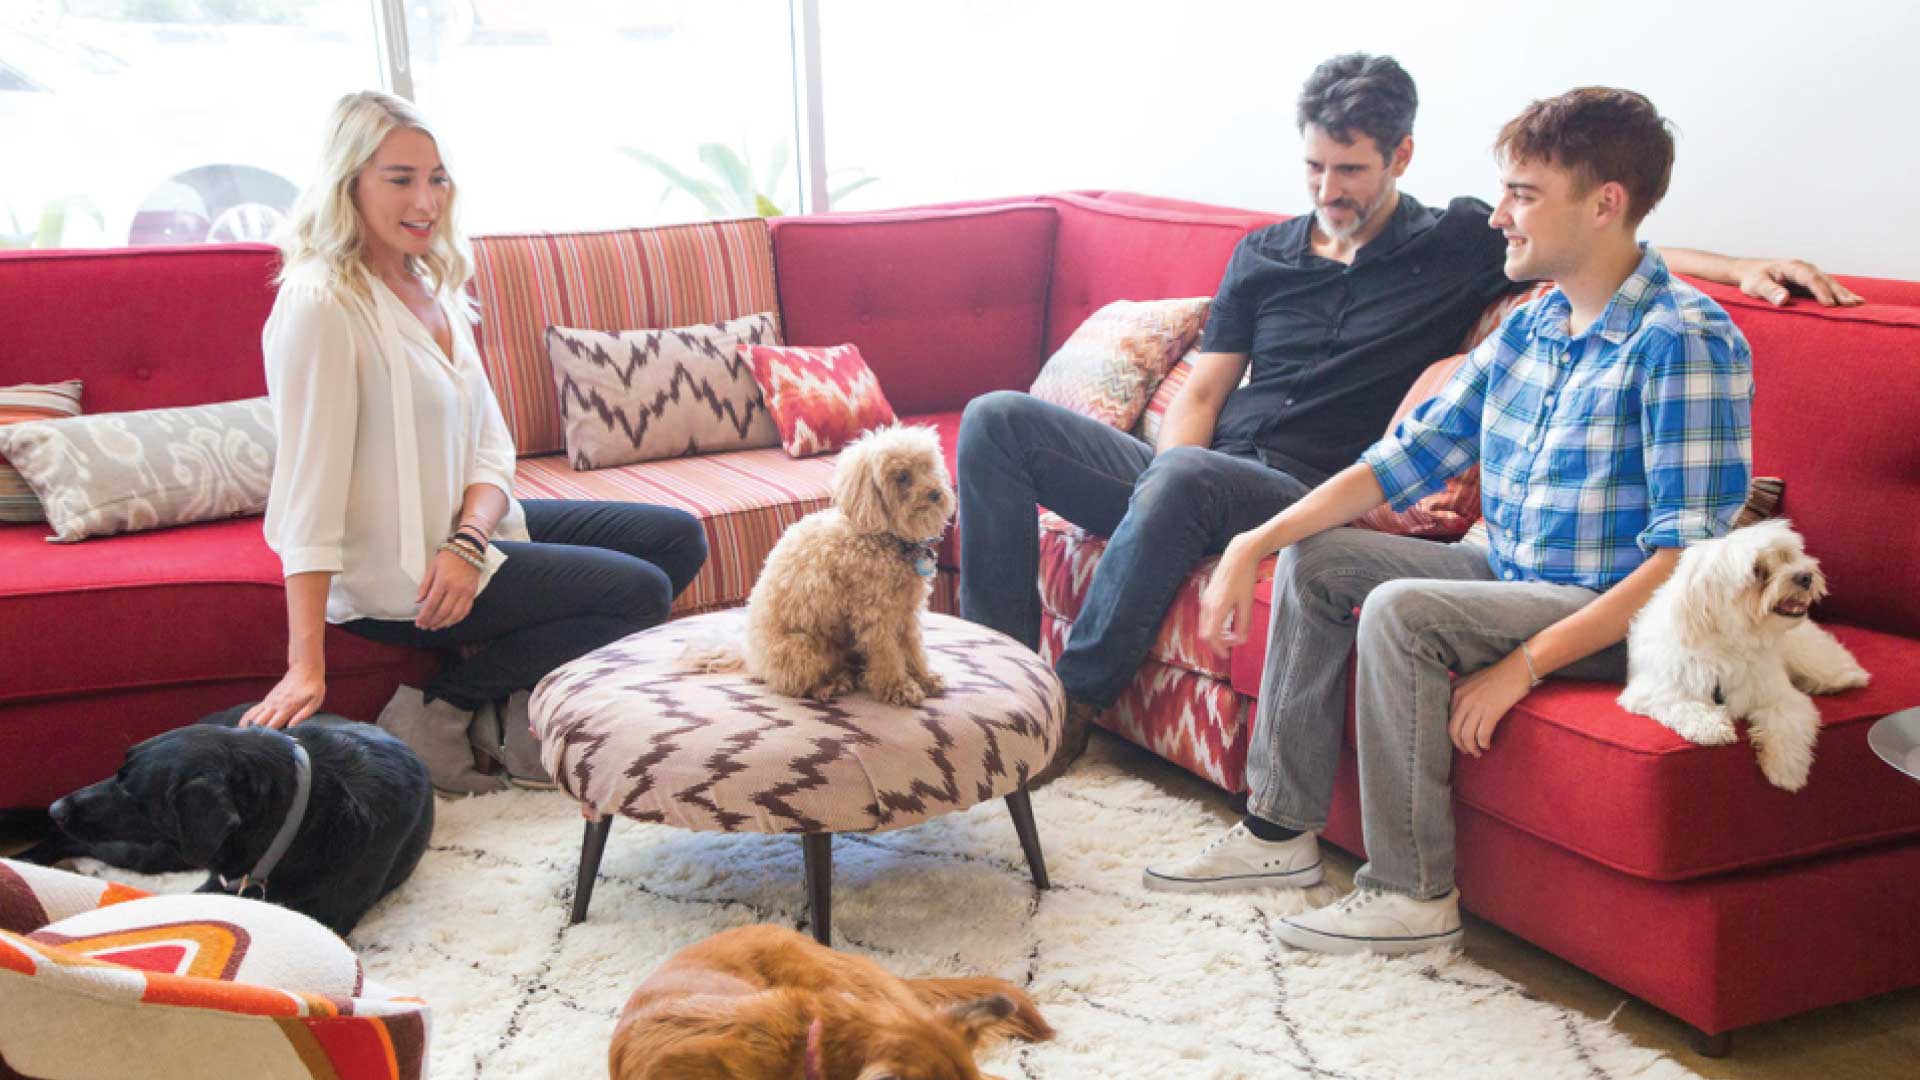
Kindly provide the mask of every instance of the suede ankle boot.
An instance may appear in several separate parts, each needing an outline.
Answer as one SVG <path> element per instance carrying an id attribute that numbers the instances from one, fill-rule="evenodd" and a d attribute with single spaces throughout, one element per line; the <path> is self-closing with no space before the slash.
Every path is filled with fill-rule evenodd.
<path id="1" fill-rule="evenodd" d="M 469 740 L 469 730 L 475 715 L 442 699 L 426 704 L 422 690 L 402 685 L 376 719 L 376 725 L 408 745 L 427 764 L 432 785 L 440 791 L 450 794 L 481 794 L 503 790 L 508 786 L 505 778 L 482 773 L 476 768 Z"/>
<path id="2" fill-rule="evenodd" d="M 541 745 L 530 731 L 530 692 L 518 691 L 504 700 L 491 703 L 477 712 L 473 732 L 473 746 L 501 765 L 512 784 L 533 789 L 552 789 L 556 786 L 541 761 Z"/>

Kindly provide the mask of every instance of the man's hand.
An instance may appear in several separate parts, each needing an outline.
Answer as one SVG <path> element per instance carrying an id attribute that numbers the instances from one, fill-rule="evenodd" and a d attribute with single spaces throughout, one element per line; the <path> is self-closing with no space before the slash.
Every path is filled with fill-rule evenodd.
<path id="1" fill-rule="evenodd" d="M 1218 655 L 1225 656 L 1235 647 L 1248 641 L 1254 589 L 1261 556 L 1249 539 L 1250 534 L 1242 533 L 1229 542 L 1202 592 L 1199 628 L 1200 637 Z"/>
<path id="2" fill-rule="evenodd" d="M 479 586 L 480 572 L 454 552 L 439 550 L 429 565 L 416 597 L 419 608 L 415 621 L 416 627 L 428 631 L 439 630 L 459 623 L 470 611 Z"/>
<path id="3" fill-rule="evenodd" d="M 262 701 L 244 714 L 239 723 L 240 727 L 261 726 L 278 729 L 294 726 L 314 714 L 323 703 L 326 691 L 324 670 L 308 665 L 294 665 Z"/>
<path id="4" fill-rule="evenodd" d="M 1494 731 L 1506 713 L 1531 691 L 1531 679 L 1520 651 L 1516 650 L 1498 663 L 1459 679 L 1453 685 L 1449 736 L 1454 746 L 1463 753 L 1477 757 L 1490 747 Z"/>
<path id="5" fill-rule="evenodd" d="M 1863 303 L 1863 298 L 1811 263 L 1797 259 L 1747 259 L 1739 264 L 1739 287 L 1743 293 L 1778 306 L 1786 304 L 1792 296 L 1792 286 L 1811 294 L 1823 306 L 1851 306 Z"/>

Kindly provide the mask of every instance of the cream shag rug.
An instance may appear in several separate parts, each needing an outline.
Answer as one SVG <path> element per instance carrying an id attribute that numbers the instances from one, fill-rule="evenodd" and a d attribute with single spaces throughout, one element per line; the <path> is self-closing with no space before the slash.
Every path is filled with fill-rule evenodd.
<path id="1" fill-rule="evenodd" d="M 1540 1000 L 1460 954 L 1436 952 L 1405 959 L 1318 956 L 1291 951 L 1271 934 L 1277 916 L 1334 898 L 1334 890 L 1199 897 L 1149 893 L 1140 886 L 1141 865 L 1191 851 L 1221 828 L 1219 815 L 1125 770 L 1126 749 L 1099 738 L 1071 774 L 1032 797 L 1053 889 L 1037 895 L 1003 803 L 996 802 L 893 833 L 838 838 L 834 847 L 833 942 L 902 974 L 994 974 L 1028 987 L 1060 1034 L 1047 1045 L 1007 1044 L 983 1058 L 984 1070 L 1009 1078 L 1117 1078 L 1686 1077 L 1694 1074 L 1599 1021 Z M 371 978 L 432 1003 L 432 1076 L 438 1079 L 605 1076 L 607 1039 L 628 993 L 663 957 L 720 929 L 759 922 L 805 925 L 804 879 L 798 838 L 684 832 L 621 821 L 612 829 L 586 923 L 567 926 L 583 824 L 573 803 L 559 794 L 517 791 L 441 804 L 432 848 L 411 880 L 372 911 L 351 937 Z M 197 879 L 176 875 L 152 880 L 110 871 L 114 877 L 169 891 L 191 888 Z"/>

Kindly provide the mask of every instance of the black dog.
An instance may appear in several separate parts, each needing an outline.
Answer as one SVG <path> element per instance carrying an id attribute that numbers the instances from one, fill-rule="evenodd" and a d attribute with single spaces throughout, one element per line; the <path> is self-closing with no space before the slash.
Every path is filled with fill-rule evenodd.
<path id="1" fill-rule="evenodd" d="M 39 862 L 82 853 L 137 870 L 206 869 L 213 874 L 198 892 L 240 891 L 306 914 L 344 937 L 376 901 L 409 877 L 425 850 L 432 830 L 434 801 L 426 766 L 408 746 L 373 726 L 321 713 L 284 732 L 235 727 L 250 705 L 241 705 L 139 743 L 130 750 L 115 776 L 59 799 L 49 812 L 60 834 L 25 856 Z M 289 844 L 262 881 L 250 880 L 294 812 L 299 784 L 296 741 L 310 761 L 310 793 Z"/>

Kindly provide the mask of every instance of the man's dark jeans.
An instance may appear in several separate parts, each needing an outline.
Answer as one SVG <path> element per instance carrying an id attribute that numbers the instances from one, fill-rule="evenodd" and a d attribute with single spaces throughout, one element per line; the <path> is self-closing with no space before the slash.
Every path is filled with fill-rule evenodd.
<path id="1" fill-rule="evenodd" d="M 1178 447 L 1156 456 L 1150 445 L 1122 431 L 1023 393 L 1002 390 L 976 399 L 965 410 L 958 441 L 958 489 L 961 544 L 960 614 L 1038 649 L 1041 611 L 1037 588 L 1039 540 L 1034 522 L 1036 504 L 1109 540 L 1056 669 L 1071 698 L 1103 709 L 1114 704 L 1136 673 L 1184 579 L 1204 557 L 1221 551 L 1233 536 L 1262 523 L 1309 491 L 1309 484 L 1254 460 L 1196 447 Z"/>

